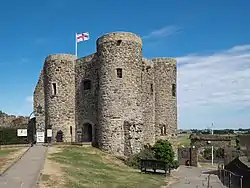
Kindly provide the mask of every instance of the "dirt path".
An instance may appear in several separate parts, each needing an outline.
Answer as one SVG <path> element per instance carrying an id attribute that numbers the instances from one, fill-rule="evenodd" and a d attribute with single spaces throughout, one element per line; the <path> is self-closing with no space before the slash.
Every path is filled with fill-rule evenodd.
<path id="1" fill-rule="evenodd" d="M 0 187 L 3 188 L 35 188 L 37 179 L 42 168 L 44 163 L 45 154 L 46 154 L 47 147 L 41 146 L 33 146 L 18 162 L 7 171 L 4 175 L 0 177 Z"/>

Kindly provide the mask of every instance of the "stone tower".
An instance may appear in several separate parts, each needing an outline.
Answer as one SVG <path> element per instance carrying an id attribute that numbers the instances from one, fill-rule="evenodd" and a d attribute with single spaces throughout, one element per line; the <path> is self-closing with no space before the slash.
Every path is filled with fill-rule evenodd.
<path id="1" fill-rule="evenodd" d="M 118 155 L 124 155 L 124 153 L 131 153 L 136 148 L 141 149 L 139 135 L 129 135 L 133 132 L 142 131 L 142 115 L 140 106 L 141 102 L 141 84 L 140 80 L 141 76 L 142 52 L 142 42 L 139 37 L 131 33 L 120 32 L 122 33 L 110 33 L 99 38 L 97 42 L 97 54 L 99 59 L 100 67 L 99 73 L 100 73 L 99 87 L 98 114 L 99 129 L 97 137 L 99 141 L 99 147 L 106 151 L 110 151 Z M 133 139 L 138 139 L 138 142 L 133 142 Z"/>
<path id="2" fill-rule="evenodd" d="M 44 66 L 44 82 L 45 104 L 45 128 L 52 128 L 52 142 L 56 139 L 58 133 L 60 134 L 59 130 L 63 132 L 63 142 L 70 142 L 71 140 L 70 130 L 70 126 L 72 126 L 72 130 L 75 131 L 75 63 L 76 57 L 72 55 L 68 54 L 57 54 L 55 55 L 51 55 L 46 58 Z"/>
<path id="3" fill-rule="evenodd" d="M 34 108 L 37 125 L 37 130 L 46 132 L 49 127 L 53 129 L 52 141 L 62 142 L 71 142 L 70 127 L 72 127 L 73 134 L 72 141 L 91 143 L 103 150 L 119 156 L 127 156 L 139 152 L 145 144 L 149 144 L 153 145 L 157 140 L 162 139 L 169 140 L 175 148 L 176 140 L 177 118 L 176 79 L 176 60 L 169 58 L 161 58 L 147 59 L 142 56 L 142 41 L 140 37 L 130 32 L 113 32 L 101 36 L 96 42 L 97 50 L 92 54 L 78 59 L 74 56 L 69 54 L 61 54 L 51 55 L 47 57 L 37 85 L 34 92 Z M 58 132 L 63 132 L 63 140 L 57 139 Z M 36 109 L 40 106 L 44 109 L 40 114 Z"/>
<path id="4" fill-rule="evenodd" d="M 175 143 L 177 135 L 177 116 L 176 83 L 176 60 L 171 58 L 154 58 L 152 60 L 154 64 L 154 72 L 155 78 L 154 76 L 155 90 L 155 134 L 156 140 L 161 139 L 172 141 L 173 146 L 176 148 Z"/>

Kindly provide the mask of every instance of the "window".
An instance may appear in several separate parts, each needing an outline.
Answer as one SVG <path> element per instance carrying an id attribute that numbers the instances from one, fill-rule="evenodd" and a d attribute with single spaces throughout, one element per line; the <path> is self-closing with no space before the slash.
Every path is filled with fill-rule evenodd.
<path id="1" fill-rule="evenodd" d="M 123 40 L 118 40 L 117 42 L 117 46 L 121 46 L 120 45 L 122 41 Z"/>
<path id="2" fill-rule="evenodd" d="M 172 96 L 174 96 L 175 98 L 176 94 L 176 84 L 172 84 Z"/>
<path id="3" fill-rule="evenodd" d="M 166 135 L 166 127 L 167 126 L 163 125 L 161 127 L 161 135 Z"/>
<path id="4" fill-rule="evenodd" d="M 117 68 L 117 76 L 118 78 L 122 78 L 122 69 L 121 68 Z"/>
<path id="5" fill-rule="evenodd" d="M 57 95 L 57 88 L 56 83 L 52 83 L 52 94 L 53 96 Z"/>
<path id="6" fill-rule="evenodd" d="M 91 81 L 89 80 L 85 80 L 83 84 L 84 88 L 84 90 L 88 90 L 91 89 Z"/>
<path id="7" fill-rule="evenodd" d="M 151 84 L 151 89 L 150 87 L 151 93 L 152 96 L 153 94 L 153 84 Z"/>

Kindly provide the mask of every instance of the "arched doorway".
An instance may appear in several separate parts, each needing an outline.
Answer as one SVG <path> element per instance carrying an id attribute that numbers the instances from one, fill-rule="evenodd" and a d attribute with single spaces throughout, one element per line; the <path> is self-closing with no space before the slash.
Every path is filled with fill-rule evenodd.
<path id="1" fill-rule="evenodd" d="M 63 142 L 63 132 L 60 130 L 59 130 L 56 135 L 56 142 Z"/>
<path id="2" fill-rule="evenodd" d="M 89 123 L 85 123 L 84 125 L 83 123 L 82 132 L 82 142 L 92 142 L 92 125 Z"/>

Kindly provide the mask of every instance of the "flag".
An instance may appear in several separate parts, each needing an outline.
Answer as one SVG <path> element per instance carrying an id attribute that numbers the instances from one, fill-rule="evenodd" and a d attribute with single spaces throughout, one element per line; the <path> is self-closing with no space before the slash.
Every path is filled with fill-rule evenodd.
<path id="1" fill-rule="evenodd" d="M 85 33 L 78 34 L 77 33 L 76 38 L 77 43 L 80 43 L 78 42 L 89 40 L 89 33 L 87 32 Z"/>

